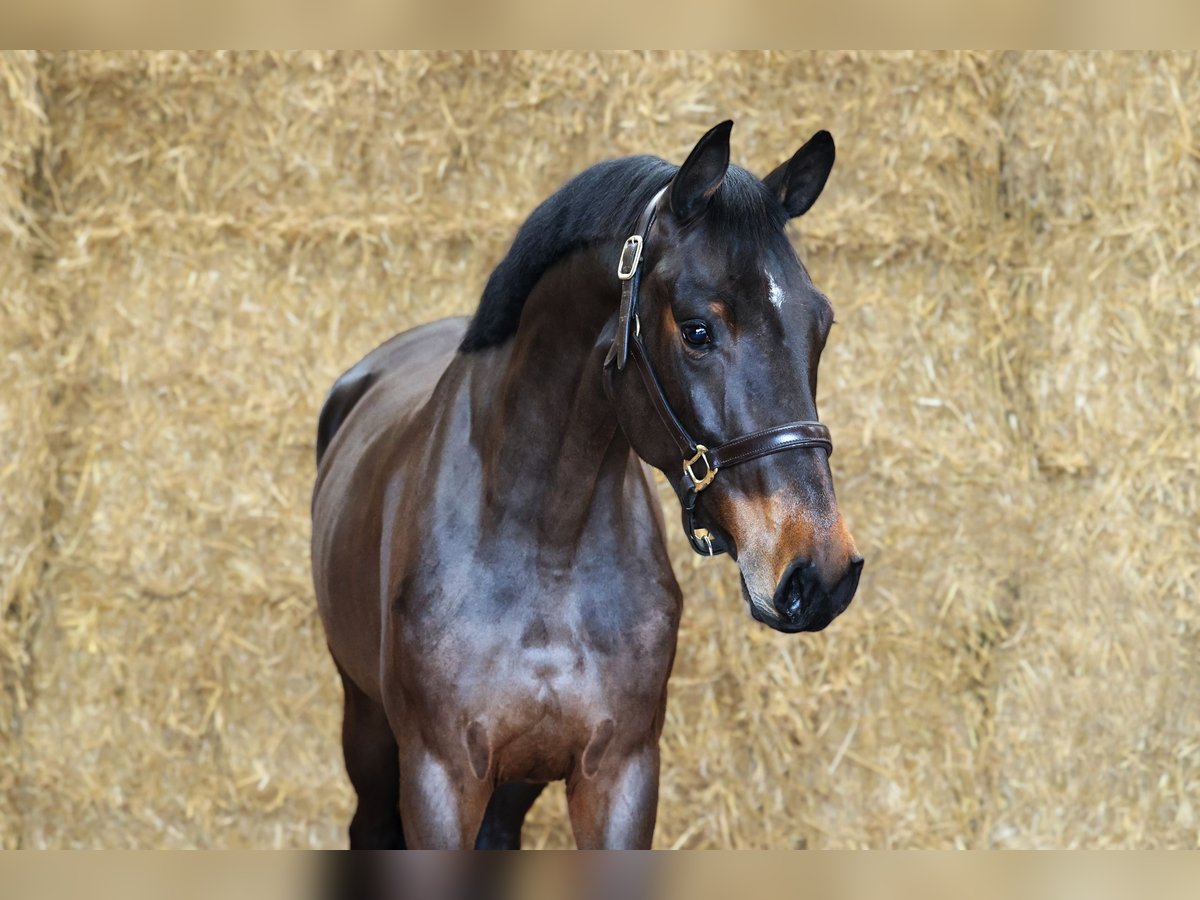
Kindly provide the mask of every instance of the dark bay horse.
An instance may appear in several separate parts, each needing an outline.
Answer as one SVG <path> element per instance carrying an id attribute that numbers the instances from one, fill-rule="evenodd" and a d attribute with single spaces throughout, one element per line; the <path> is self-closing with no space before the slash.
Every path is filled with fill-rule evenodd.
<path id="1" fill-rule="evenodd" d="M 784 225 L 816 202 L 834 162 L 834 141 L 821 131 L 763 181 L 729 164 L 730 121 L 709 130 L 679 168 L 653 157 L 635 157 L 598 164 L 575 177 L 533 212 L 489 280 L 474 318 L 441 320 L 400 334 L 370 353 L 336 382 L 319 417 L 311 558 L 320 613 L 345 692 L 343 753 L 359 802 L 349 830 L 351 847 L 518 847 L 524 815 L 546 782 L 565 778 L 573 833 L 580 848 L 650 847 L 656 814 L 660 736 L 683 601 L 668 559 L 661 513 L 648 464 L 662 471 L 679 493 L 688 538 L 699 552 L 731 554 L 753 618 L 783 632 L 820 630 L 847 607 L 863 566 L 834 499 L 828 431 L 816 419 L 817 368 L 834 313 L 792 250 Z"/>

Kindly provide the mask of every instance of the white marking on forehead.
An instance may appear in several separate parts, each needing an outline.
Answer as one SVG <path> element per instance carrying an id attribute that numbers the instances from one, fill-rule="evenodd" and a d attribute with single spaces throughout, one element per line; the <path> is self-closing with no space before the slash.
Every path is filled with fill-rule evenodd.
<path id="1" fill-rule="evenodd" d="M 783 292 L 778 285 L 769 272 L 764 271 L 769 287 L 769 300 L 777 309 L 781 309 L 784 298 Z"/>

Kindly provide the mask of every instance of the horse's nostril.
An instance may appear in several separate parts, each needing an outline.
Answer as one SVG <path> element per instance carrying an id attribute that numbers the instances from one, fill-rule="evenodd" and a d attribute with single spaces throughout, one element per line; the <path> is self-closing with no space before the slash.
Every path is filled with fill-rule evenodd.
<path id="1" fill-rule="evenodd" d="M 802 600 L 798 590 L 793 590 L 790 584 L 784 596 L 775 604 L 778 612 L 786 619 L 791 620 L 797 618 L 800 611 Z"/>
<path id="2" fill-rule="evenodd" d="M 774 597 L 774 604 L 779 614 L 789 622 L 796 622 L 816 598 L 816 594 L 819 589 L 819 576 L 814 565 L 807 561 L 796 561 Z"/>
<path id="3" fill-rule="evenodd" d="M 805 559 L 795 561 L 784 575 L 773 599 L 773 604 L 779 616 L 780 623 L 775 626 L 787 631 L 821 631 L 849 605 L 856 590 L 863 565 L 862 558 L 856 555 L 849 560 L 848 566 L 833 588 L 826 588 L 816 565 Z"/>

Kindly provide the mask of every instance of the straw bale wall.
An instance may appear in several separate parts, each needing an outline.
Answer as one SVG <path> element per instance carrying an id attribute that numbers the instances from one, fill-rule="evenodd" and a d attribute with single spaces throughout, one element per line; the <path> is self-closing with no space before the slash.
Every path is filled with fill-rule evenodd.
<path id="1" fill-rule="evenodd" d="M 39 582 L 46 554 L 46 525 L 59 509 L 51 447 L 53 439 L 49 418 L 54 401 L 49 346 L 55 330 L 53 311 L 40 300 L 34 287 L 35 273 L 44 244 L 39 238 L 28 186 L 36 171 L 36 156 L 45 136 L 46 122 L 37 87 L 36 57 L 32 54 L 10 54 L 0 59 L 0 384 L 4 388 L 0 393 L 0 804 L 17 788 L 20 770 L 17 762 L 25 753 L 19 737 L 21 720 L 29 708 L 30 649 L 38 618 Z M 0 814 L 0 843 L 8 845 L 18 841 L 20 821 L 15 816 Z"/>
<path id="2" fill-rule="evenodd" d="M 672 554 L 687 598 L 666 727 L 658 847 L 1189 846 L 1200 843 L 1200 624 L 1196 428 L 1200 404 L 1200 59 L 1194 54 L 155 54 L 74 53 L 0 56 L 0 593 L 5 608 L 0 637 L 0 838 L 6 846 L 341 846 L 352 800 L 339 757 L 340 689 L 316 619 L 307 562 L 315 413 L 336 374 L 394 331 L 469 310 L 524 215 L 568 176 L 602 158 L 648 151 L 679 162 L 709 124 L 734 117 L 734 159 L 764 174 L 820 127 L 835 133 L 839 160 L 824 197 L 795 230 L 797 244 L 839 317 L 822 365 L 820 410 L 833 431 L 839 501 L 868 565 L 855 603 L 826 633 L 785 637 L 754 624 L 744 610 L 733 564 L 695 559 L 670 515 Z M 552 788 L 530 815 L 527 845 L 569 845 L 563 791 Z"/>

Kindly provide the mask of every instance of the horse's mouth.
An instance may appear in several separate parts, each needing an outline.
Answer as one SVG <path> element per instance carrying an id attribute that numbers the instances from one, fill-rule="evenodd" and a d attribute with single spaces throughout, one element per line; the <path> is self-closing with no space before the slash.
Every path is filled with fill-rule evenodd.
<path id="1" fill-rule="evenodd" d="M 754 620 L 775 630 L 785 633 L 797 633 L 801 629 L 789 623 L 775 613 L 764 608 L 764 604 L 753 597 L 749 589 L 744 576 L 740 575 L 741 592 L 751 615 Z"/>
<path id="2" fill-rule="evenodd" d="M 849 606 L 856 590 L 862 563 L 859 559 L 852 567 L 852 577 L 845 580 L 836 587 L 832 593 L 823 594 L 817 601 L 789 617 L 769 608 L 770 603 L 757 602 L 750 592 L 744 576 L 740 576 L 742 593 L 754 620 L 782 633 L 818 632 L 823 630 Z"/>

